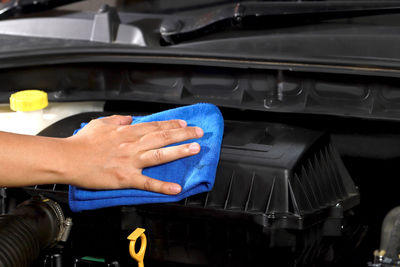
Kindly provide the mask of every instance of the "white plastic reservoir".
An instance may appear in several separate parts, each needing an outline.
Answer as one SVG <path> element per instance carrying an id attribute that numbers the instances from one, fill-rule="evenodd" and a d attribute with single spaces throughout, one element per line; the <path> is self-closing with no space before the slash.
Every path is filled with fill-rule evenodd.
<path id="1" fill-rule="evenodd" d="M 76 114 L 86 112 L 103 111 L 104 105 L 104 101 L 71 102 L 53 103 L 49 103 L 48 100 L 47 93 L 40 90 L 24 90 L 11 95 L 10 100 L 10 105 L 4 104 L 0 104 L 0 131 L 12 132 L 22 134 L 35 135 L 51 124 L 66 117 Z"/>

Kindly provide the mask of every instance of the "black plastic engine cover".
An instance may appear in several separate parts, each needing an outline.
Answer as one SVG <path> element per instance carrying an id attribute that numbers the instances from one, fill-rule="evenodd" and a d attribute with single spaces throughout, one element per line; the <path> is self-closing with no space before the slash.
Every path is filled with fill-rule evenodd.
<path id="1" fill-rule="evenodd" d="M 307 262 L 318 256 L 318 247 L 324 242 L 322 238 L 342 235 L 352 227 L 347 225 L 349 211 L 359 203 L 359 193 L 335 149 L 330 143 L 329 136 L 319 132 L 279 124 L 225 121 L 225 128 L 221 154 L 214 187 L 211 192 L 196 195 L 175 203 L 128 206 L 114 209 L 120 209 L 121 235 L 126 235 L 137 227 L 145 228 L 149 241 L 147 259 L 169 262 L 191 263 L 221 266 L 237 266 L 257 263 L 267 252 L 271 255 L 291 255 L 274 261 L 284 264 L 290 262 Z M 40 135 L 59 137 L 69 136 L 82 122 L 86 122 L 93 118 L 106 115 L 102 113 L 84 113 L 67 118 L 45 129 Z M 51 185 L 25 188 L 31 194 L 42 194 L 67 203 L 68 189 L 65 185 Z M 312 247 L 313 255 L 309 254 Z"/>

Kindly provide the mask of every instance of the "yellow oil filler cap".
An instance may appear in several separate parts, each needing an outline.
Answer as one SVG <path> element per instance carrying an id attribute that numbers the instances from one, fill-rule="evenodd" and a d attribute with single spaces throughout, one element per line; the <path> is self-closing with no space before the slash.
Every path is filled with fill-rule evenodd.
<path id="1" fill-rule="evenodd" d="M 46 92 L 39 90 L 25 90 L 12 94 L 10 97 L 10 108 L 14 111 L 19 111 L 26 112 L 40 110 L 46 108 L 48 105 L 48 97 Z"/>

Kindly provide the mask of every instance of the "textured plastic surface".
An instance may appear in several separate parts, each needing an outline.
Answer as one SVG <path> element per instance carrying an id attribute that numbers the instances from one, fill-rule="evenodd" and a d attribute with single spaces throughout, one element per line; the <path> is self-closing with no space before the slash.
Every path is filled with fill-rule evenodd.
<path id="1" fill-rule="evenodd" d="M 223 216 L 252 216 L 254 222 L 263 226 L 300 229 L 331 216 L 330 209 L 334 209 L 339 206 L 345 210 L 355 206 L 359 201 L 359 194 L 355 186 L 334 147 L 330 144 L 327 136 L 318 132 L 276 124 L 235 122 L 227 121 L 225 125 L 225 130 L 221 154 L 214 187 L 212 191 L 187 198 L 178 204 L 170 204 L 169 207 L 191 212 L 192 208 L 199 209 L 207 215 L 223 214 Z M 41 135 L 56 136 L 64 136 L 72 133 L 75 128 L 79 126 L 81 122 L 96 117 L 102 113 L 84 113 L 67 118 L 47 128 Z M 57 187 L 63 195 L 67 188 L 61 185 L 50 185 L 48 186 L 39 186 L 33 189 L 39 192 L 47 187 L 49 191 L 57 192 Z M 146 205 L 150 208 L 162 207 L 165 211 L 165 205 Z M 64 125 L 69 127 L 62 131 Z"/>
<path id="2" fill-rule="evenodd" d="M 258 70 L 250 69 L 211 67 L 204 68 L 190 66 L 145 64 L 137 65 L 117 63 L 119 64 L 98 64 L 65 66 L 37 67 L 29 69 L 14 69 L 6 71 L 0 71 L 0 83 L 8 86 L 0 90 L 0 101 L 8 101 L 9 93 L 6 88 L 30 88 L 34 85 L 45 89 L 48 93 L 50 102 L 94 100 L 118 100 L 145 101 L 151 103 L 168 103 L 183 105 L 200 102 L 208 102 L 223 107 L 270 112 L 280 112 L 318 114 L 329 114 L 350 117 L 372 118 L 398 121 L 400 109 L 399 78 L 385 78 L 351 75 L 326 74 L 286 71 Z"/>
<path id="3" fill-rule="evenodd" d="M 351 211 L 359 202 L 359 195 L 357 190 L 334 147 L 330 143 L 329 137 L 319 132 L 279 124 L 225 121 L 225 130 L 220 159 L 214 187 L 212 191 L 187 198 L 177 203 L 140 205 L 102 210 L 97 213 L 81 214 L 87 217 L 86 226 L 75 230 L 91 239 L 88 231 L 96 217 L 102 218 L 109 212 L 122 225 L 114 230 L 126 236 L 137 227 L 145 228 L 149 242 L 147 257 L 155 261 L 205 264 L 220 266 L 259 266 L 267 253 L 271 262 L 284 266 L 294 261 L 304 264 L 317 259 L 329 243 L 324 243 L 324 237 L 332 238 L 351 235 L 357 232 L 351 224 Z M 107 114 L 95 113 L 88 113 L 70 117 L 55 124 L 43 131 L 41 135 L 56 136 L 69 136 L 81 122 Z M 67 201 L 67 187 L 56 185 L 54 191 L 50 185 L 25 188 L 32 194 L 42 194 Z M 321 251 L 308 252 L 316 247 L 320 247 Z"/>
<path id="4" fill-rule="evenodd" d="M 190 197 L 179 203 L 168 205 L 173 210 L 192 215 L 195 209 L 197 217 L 218 216 L 235 218 L 240 217 L 249 219 L 261 226 L 269 228 L 302 229 L 325 220 L 331 216 L 332 208 L 339 206 L 346 210 L 358 204 L 358 192 L 335 149 L 330 145 L 328 137 L 316 132 L 274 124 L 261 124 L 237 122 L 226 122 L 224 140 L 214 188 L 211 192 Z M 154 209 L 162 213 L 165 206 L 148 205 L 146 209 Z"/>
<path id="5" fill-rule="evenodd" d="M 230 107 L 268 111 L 342 115 L 368 118 L 399 119 L 400 104 L 397 79 L 388 82 L 365 76 L 400 77 L 398 48 L 400 43 L 399 15 L 379 16 L 362 20 L 336 21 L 275 29 L 268 28 L 255 31 L 241 30 L 208 36 L 168 48 L 161 47 L 158 31 L 162 20 L 177 17 L 173 15 L 157 15 L 126 13 L 118 13 L 119 20 L 109 10 L 95 14 L 80 13 L 65 15 L 56 14 L 52 17 L 0 21 L 0 68 L 14 68 L 0 77 L 2 84 L 7 84 L 0 94 L 0 100 L 4 101 L 4 92 L 8 93 L 11 88 L 35 87 L 49 89 L 60 102 L 77 99 L 140 100 L 185 104 L 202 101 Z M 76 63 L 94 63 L 86 73 L 70 70 L 66 73 L 59 69 L 59 64 L 71 64 Z M 214 71 L 204 74 L 188 71 L 192 66 L 223 67 L 228 75 Z M 35 79 L 21 79 L 18 68 L 34 66 L 29 72 L 36 72 Z M 181 67 L 175 72 L 166 73 L 166 77 L 153 74 L 154 69 L 169 72 L 173 65 Z M 117 64 L 102 72 L 93 71 L 100 66 L 105 66 L 105 62 Z M 114 72 L 124 62 L 136 70 L 133 74 L 129 68 Z M 151 65 L 151 71 L 141 72 L 143 62 Z M 207 90 L 211 85 L 221 85 L 212 92 Z M 266 73 L 254 73 L 254 69 L 263 69 Z M 38 66 L 47 66 L 51 67 L 43 72 Z M 144 83 L 132 83 L 132 77 Z M 168 83 L 160 83 L 160 79 L 166 79 Z M 321 72 L 330 74 L 323 78 Z M 50 76 L 47 81 L 42 75 Z M 337 73 L 345 75 L 337 77 Z"/>

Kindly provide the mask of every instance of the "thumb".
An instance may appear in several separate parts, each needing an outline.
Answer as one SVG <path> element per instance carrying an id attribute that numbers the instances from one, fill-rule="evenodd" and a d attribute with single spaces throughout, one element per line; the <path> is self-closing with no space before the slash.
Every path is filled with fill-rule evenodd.
<path id="1" fill-rule="evenodd" d="M 105 117 L 100 120 L 102 120 L 106 123 L 118 125 L 128 125 L 132 122 L 132 118 L 131 116 L 113 115 L 114 116 Z"/>

